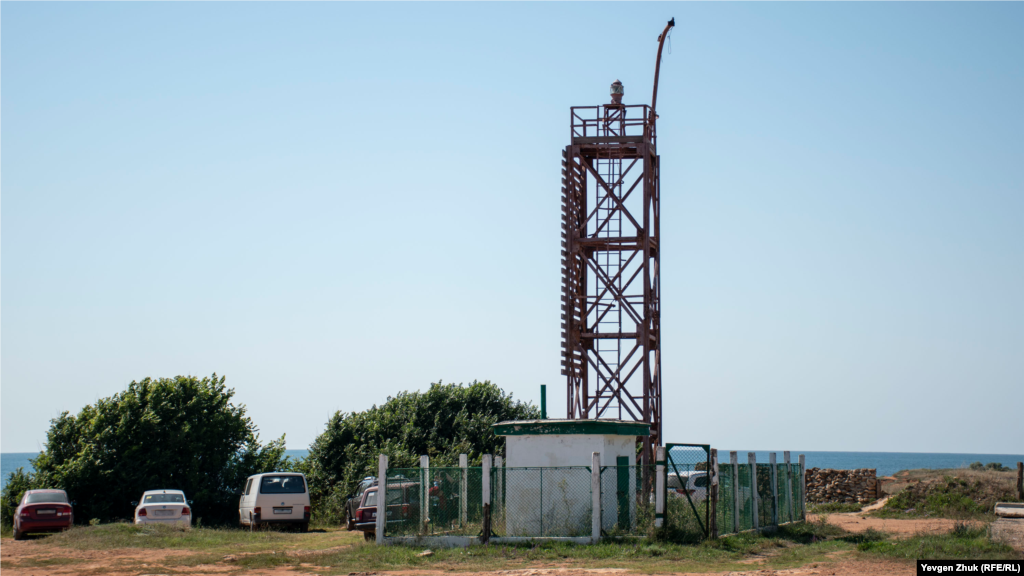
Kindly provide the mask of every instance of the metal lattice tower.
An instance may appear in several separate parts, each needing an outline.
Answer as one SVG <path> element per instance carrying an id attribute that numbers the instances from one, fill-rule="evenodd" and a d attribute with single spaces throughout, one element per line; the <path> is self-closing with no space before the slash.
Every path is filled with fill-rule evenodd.
<path id="1" fill-rule="evenodd" d="M 653 448 L 662 443 L 660 287 L 660 203 L 659 158 L 656 147 L 656 113 L 657 76 L 664 39 L 675 20 L 671 21 L 660 38 L 652 105 L 621 105 L 622 89 L 618 82 L 612 85 L 613 104 L 571 108 L 571 144 L 563 150 L 562 225 L 563 303 L 562 310 L 562 373 L 567 379 L 568 418 L 573 419 L 612 419 L 650 422 L 652 435 L 643 438 L 642 462 L 646 465 L 653 463 Z"/>

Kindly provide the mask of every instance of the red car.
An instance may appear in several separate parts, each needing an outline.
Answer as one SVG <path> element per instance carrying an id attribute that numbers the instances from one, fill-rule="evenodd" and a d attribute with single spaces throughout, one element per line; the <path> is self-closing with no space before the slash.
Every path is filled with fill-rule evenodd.
<path id="1" fill-rule="evenodd" d="M 15 540 L 23 540 L 28 533 L 57 532 L 69 529 L 73 524 L 73 517 L 72 506 L 65 491 L 56 489 L 42 489 L 38 490 L 29 490 L 25 492 L 14 514 L 13 536 Z"/>

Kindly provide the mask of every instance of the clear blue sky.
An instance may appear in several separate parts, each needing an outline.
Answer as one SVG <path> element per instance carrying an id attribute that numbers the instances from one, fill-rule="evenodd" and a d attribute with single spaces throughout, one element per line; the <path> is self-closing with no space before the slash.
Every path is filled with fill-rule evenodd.
<path id="1" fill-rule="evenodd" d="M 51 418 L 111 394 L 146 376 L 225 374 L 267 439 L 287 433 L 289 448 L 306 448 L 334 410 L 362 410 L 402 390 L 423 389 L 432 381 L 490 380 L 535 403 L 540 382 L 549 384 L 551 414 L 564 414 L 564 387 L 559 372 L 559 153 L 568 140 L 568 106 L 604 103 L 612 80 L 622 79 L 628 103 L 649 103 L 657 34 L 672 15 L 678 22 L 662 67 L 659 142 L 662 158 L 664 383 L 667 440 L 759 449 L 1024 453 L 1024 66 L 1024 3 L 396 4 L 304 3 L 2 3 L 2 178 L 2 451 L 38 451 Z"/>

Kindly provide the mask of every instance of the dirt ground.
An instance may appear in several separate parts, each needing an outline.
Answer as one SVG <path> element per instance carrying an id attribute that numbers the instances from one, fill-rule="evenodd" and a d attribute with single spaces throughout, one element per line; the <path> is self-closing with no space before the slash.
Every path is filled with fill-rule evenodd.
<path id="1" fill-rule="evenodd" d="M 930 533 L 937 534 L 948 533 L 957 521 L 949 519 L 887 519 L 868 516 L 866 514 L 883 507 L 887 501 L 888 497 L 863 508 L 859 513 L 808 514 L 808 521 L 818 521 L 822 519 L 827 519 L 828 523 L 838 526 L 850 532 L 862 532 L 873 529 L 891 534 L 898 538 L 904 538 L 921 533 L 926 534 Z"/>
<path id="2" fill-rule="evenodd" d="M 828 522 L 851 532 L 862 532 L 872 528 L 876 530 L 891 534 L 898 538 L 909 537 L 915 534 L 924 533 L 940 534 L 949 532 L 957 521 L 949 519 L 888 519 L 865 516 L 861 513 L 851 514 L 830 514 L 821 516 L 827 516 Z M 812 515 L 808 515 L 808 519 L 816 522 L 820 516 Z"/>

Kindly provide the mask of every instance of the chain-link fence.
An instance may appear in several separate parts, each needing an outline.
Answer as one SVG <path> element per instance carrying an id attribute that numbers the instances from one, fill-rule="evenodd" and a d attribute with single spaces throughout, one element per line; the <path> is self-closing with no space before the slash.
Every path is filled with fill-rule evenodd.
<path id="1" fill-rule="evenodd" d="M 666 448 L 666 524 L 670 528 L 673 539 L 683 541 L 698 541 L 707 538 L 711 532 L 712 496 L 712 474 L 711 449 L 709 445 L 686 444 L 669 444 Z"/>
<path id="2" fill-rule="evenodd" d="M 718 499 L 715 509 L 718 535 L 726 534 L 803 520 L 803 490 L 800 464 L 781 463 L 777 464 L 745 464 L 719 463 Z"/>
<path id="3" fill-rule="evenodd" d="M 389 469 L 386 493 L 386 511 L 387 519 L 385 534 L 389 536 L 430 535 L 479 535 L 482 530 L 482 468 L 437 467 L 433 468 L 413 468 Z"/>
<path id="4" fill-rule="evenodd" d="M 591 535 L 593 503 L 591 485 L 593 476 L 589 467 L 552 467 L 548 468 L 496 468 L 492 470 L 491 529 L 492 536 L 573 537 Z"/>
<path id="5" fill-rule="evenodd" d="M 803 520 L 803 495 L 801 464 L 719 463 L 708 446 L 697 445 L 670 445 L 664 463 L 649 467 L 630 465 L 626 457 L 595 472 L 588 466 L 531 468 L 495 467 L 436 467 L 387 469 L 384 537 L 418 537 L 423 536 L 560 538 L 642 536 L 654 534 L 659 523 L 664 529 L 663 535 L 680 542 L 695 542 L 711 537 Z M 662 516 L 658 514 L 658 486 L 664 487 Z M 601 490 L 595 499 L 594 486 L 599 485 Z"/>
<path id="6" fill-rule="evenodd" d="M 602 535 L 613 537 L 631 535 L 648 535 L 654 525 L 654 467 L 632 466 L 625 463 L 617 466 L 602 466 L 600 473 L 601 497 L 601 529 Z"/>

